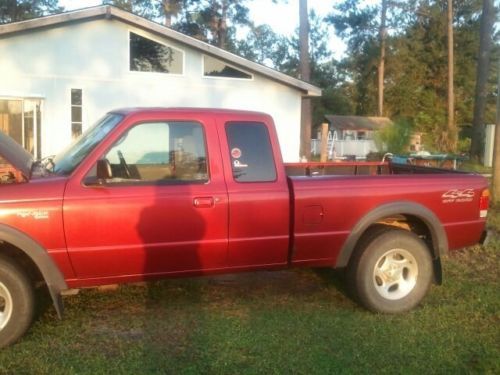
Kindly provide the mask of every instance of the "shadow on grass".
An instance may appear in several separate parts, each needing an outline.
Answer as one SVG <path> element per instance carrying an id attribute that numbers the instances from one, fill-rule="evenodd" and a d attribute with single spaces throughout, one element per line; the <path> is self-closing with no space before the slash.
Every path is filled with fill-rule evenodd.
<path id="1" fill-rule="evenodd" d="M 47 314 L 56 314 L 54 307 L 53 302 L 47 287 L 45 285 L 35 289 L 35 304 L 34 323 L 42 318 L 41 317 Z M 54 311 L 49 311 L 52 309 Z"/>
<path id="2" fill-rule="evenodd" d="M 344 296 L 349 300 L 353 300 L 352 294 L 349 287 L 347 280 L 346 273 L 346 269 L 319 268 L 316 268 L 312 270 L 321 280 L 326 286 L 332 285 Z"/>

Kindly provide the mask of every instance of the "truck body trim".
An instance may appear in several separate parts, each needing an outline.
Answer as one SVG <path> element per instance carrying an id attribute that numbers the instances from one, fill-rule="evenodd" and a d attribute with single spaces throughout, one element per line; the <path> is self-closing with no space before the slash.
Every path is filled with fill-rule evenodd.
<path id="1" fill-rule="evenodd" d="M 46 283 L 58 315 L 61 319 L 63 312 L 63 305 L 60 292 L 68 288 L 64 278 L 61 272 L 45 249 L 41 245 L 25 234 L 5 224 L 0 224 L 0 240 L 8 243 L 16 247 L 27 255 L 39 269 Z"/>
<path id="2" fill-rule="evenodd" d="M 357 222 L 343 246 L 339 254 L 335 267 L 339 268 L 347 266 L 357 243 L 368 227 L 382 219 L 394 215 L 409 215 L 417 217 L 425 223 L 431 234 L 433 247 L 429 250 L 431 250 L 433 258 L 438 258 L 448 252 L 448 240 L 442 224 L 434 213 L 426 207 L 414 202 L 408 201 L 402 201 L 382 205 L 371 211 Z"/>

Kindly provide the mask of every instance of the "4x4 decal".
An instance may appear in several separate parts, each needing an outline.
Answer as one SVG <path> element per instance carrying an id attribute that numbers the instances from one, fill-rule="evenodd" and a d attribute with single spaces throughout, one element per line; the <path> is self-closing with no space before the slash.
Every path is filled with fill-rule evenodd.
<path id="1" fill-rule="evenodd" d="M 453 203 L 470 202 L 474 199 L 475 193 L 473 189 L 466 189 L 462 190 L 456 189 L 452 189 L 442 194 L 443 203 Z"/>

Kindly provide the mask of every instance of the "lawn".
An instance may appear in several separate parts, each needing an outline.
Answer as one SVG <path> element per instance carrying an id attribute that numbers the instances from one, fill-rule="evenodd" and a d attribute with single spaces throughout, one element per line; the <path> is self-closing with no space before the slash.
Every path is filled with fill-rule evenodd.
<path id="1" fill-rule="evenodd" d="M 413 312 L 397 316 L 379 315 L 365 311 L 347 297 L 339 275 L 331 271 L 298 270 L 252 273 L 209 278 L 170 280 L 139 286 L 122 286 L 116 291 L 83 290 L 76 296 L 65 297 L 66 313 L 64 320 L 58 321 L 51 306 L 42 310 L 26 337 L 14 346 L 0 351 L 0 373 L 70 374 L 75 373 L 173 373 L 177 374 L 296 373 L 303 374 L 328 373 L 500 373 L 500 297 L 498 283 L 500 245 L 500 209 L 490 211 L 490 226 L 496 233 L 496 238 L 485 248 L 475 247 L 460 251 L 443 260 L 445 279 L 442 287 L 434 286 L 422 305 Z"/>

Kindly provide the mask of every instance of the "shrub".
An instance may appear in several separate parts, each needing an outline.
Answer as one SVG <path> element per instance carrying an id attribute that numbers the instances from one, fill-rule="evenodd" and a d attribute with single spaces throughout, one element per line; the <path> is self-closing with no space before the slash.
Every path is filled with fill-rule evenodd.
<path id="1" fill-rule="evenodd" d="M 376 133 L 375 138 L 376 147 L 383 152 L 389 152 L 395 154 L 400 154 L 407 153 L 412 133 L 412 125 L 407 119 L 399 119 L 391 126 L 387 126 Z"/>

